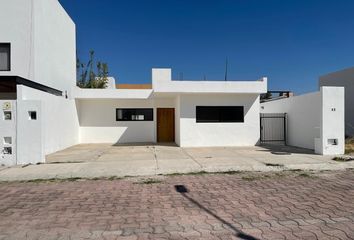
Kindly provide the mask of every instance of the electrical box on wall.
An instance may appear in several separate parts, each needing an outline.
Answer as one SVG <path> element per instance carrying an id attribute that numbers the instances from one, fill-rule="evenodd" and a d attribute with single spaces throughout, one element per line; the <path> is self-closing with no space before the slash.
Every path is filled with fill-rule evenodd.
<path id="1" fill-rule="evenodd" d="M 17 161 L 16 146 L 17 128 L 16 123 L 16 116 L 17 112 L 16 105 L 16 101 L 8 101 L 0 100 L 0 105 L 2 109 L 0 111 L 0 166 L 2 165 L 7 166 L 16 165 Z"/>

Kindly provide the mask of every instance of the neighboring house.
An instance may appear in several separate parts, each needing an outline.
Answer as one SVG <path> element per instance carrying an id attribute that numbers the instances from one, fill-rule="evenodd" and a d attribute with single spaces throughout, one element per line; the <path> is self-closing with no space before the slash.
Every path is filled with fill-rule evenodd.
<path id="1" fill-rule="evenodd" d="M 0 164 L 10 165 L 45 162 L 45 155 L 79 143 L 79 124 L 76 107 L 75 100 L 71 94 L 71 90 L 76 84 L 76 31 L 74 23 L 57 0 L 1 0 L 0 5 L 0 140 Z"/>
<path id="2" fill-rule="evenodd" d="M 146 142 L 171 142 L 183 147 L 228 146 L 254 146 L 260 142 L 260 94 L 267 93 L 267 79 L 263 78 L 253 81 L 172 81 L 171 69 L 152 69 L 152 85 L 115 84 L 114 78 L 109 78 L 108 89 L 81 89 L 76 86 L 76 54 L 75 25 L 57 0 L 1 0 L 0 6 L 0 165 L 33 164 L 45 161 L 46 155 L 80 143 L 108 143 L 112 144 Z M 334 140 L 341 145 L 342 141 L 339 130 L 335 136 L 321 135 L 320 141 Z M 324 132 L 334 124 L 340 128 L 341 120 L 321 125 Z M 339 146 L 329 151 L 317 151 L 321 153 L 341 153 Z M 319 109 L 327 109 L 327 102 L 320 102 Z M 327 89 L 324 94 L 331 100 L 331 90 Z M 339 104 L 335 107 L 341 108 L 339 91 Z M 319 116 L 318 121 L 325 119 Z"/>
<path id="3" fill-rule="evenodd" d="M 261 103 L 264 102 L 278 100 L 280 99 L 287 98 L 294 96 L 294 93 L 290 91 L 267 91 L 267 93 L 263 94 L 262 93 L 260 97 Z"/>
<path id="4" fill-rule="evenodd" d="M 354 67 L 350 68 L 320 76 L 319 81 L 319 87 L 326 86 L 338 86 L 345 87 L 345 127 L 346 135 L 349 136 L 354 137 Z"/>

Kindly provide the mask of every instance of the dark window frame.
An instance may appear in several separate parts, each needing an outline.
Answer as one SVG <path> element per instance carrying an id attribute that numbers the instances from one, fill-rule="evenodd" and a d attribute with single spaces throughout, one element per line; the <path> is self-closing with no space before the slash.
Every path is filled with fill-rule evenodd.
<path id="1" fill-rule="evenodd" d="M 153 121 L 154 121 L 154 109 L 152 108 L 116 108 L 116 121 L 123 122 L 129 122 L 131 121 L 136 122 Z M 144 120 L 132 119 L 118 119 L 118 111 L 120 110 L 125 110 L 129 111 L 140 110 L 147 110 L 151 111 L 149 117 L 150 118 L 145 118 L 144 116 Z"/>
<path id="2" fill-rule="evenodd" d="M 244 114 L 244 106 L 196 106 L 196 122 L 199 123 L 245 123 L 244 119 L 245 115 Z M 230 115 L 228 111 L 233 111 L 231 110 L 235 110 L 236 117 L 234 118 L 229 118 L 233 115 Z M 205 117 L 206 112 L 212 113 L 215 115 L 212 115 Z M 241 114 L 238 117 L 237 114 Z"/>
<path id="3" fill-rule="evenodd" d="M 7 43 L 9 42 L 5 43 L 1 42 L 0 45 L 0 47 L 4 46 L 9 48 L 8 63 L 8 69 L 4 70 L 0 69 L 0 72 L 4 72 L 11 71 L 11 43 Z"/>

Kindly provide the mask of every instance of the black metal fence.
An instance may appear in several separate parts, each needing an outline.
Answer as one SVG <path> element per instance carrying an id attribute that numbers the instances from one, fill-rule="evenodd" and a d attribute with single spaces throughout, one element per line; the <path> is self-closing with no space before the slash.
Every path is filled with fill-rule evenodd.
<path id="1" fill-rule="evenodd" d="M 260 139 L 261 143 L 277 143 L 286 145 L 287 133 L 286 128 L 287 130 L 287 120 L 286 113 L 261 113 L 260 116 Z"/>

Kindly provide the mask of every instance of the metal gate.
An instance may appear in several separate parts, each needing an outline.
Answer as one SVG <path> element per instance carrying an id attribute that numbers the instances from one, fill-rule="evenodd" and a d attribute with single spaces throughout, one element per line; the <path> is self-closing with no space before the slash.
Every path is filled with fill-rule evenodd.
<path id="1" fill-rule="evenodd" d="M 287 134 L 286 129 L 286 113 L 261 113 L 260 116 L 260 139 L 261 143 L 265 143 L 282 144 L 286 145 Z"/>

